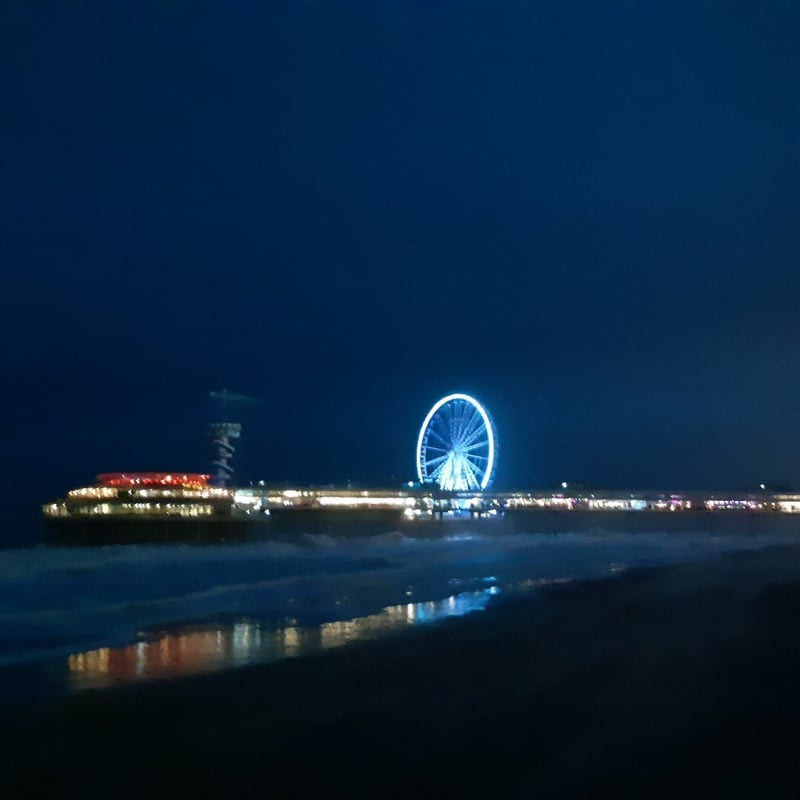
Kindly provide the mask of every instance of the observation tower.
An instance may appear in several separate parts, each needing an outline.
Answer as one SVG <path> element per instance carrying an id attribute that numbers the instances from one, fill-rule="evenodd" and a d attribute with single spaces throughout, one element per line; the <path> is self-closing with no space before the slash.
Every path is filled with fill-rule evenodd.
<path id="1" fill-rule="evenodd" d="M 212 443 L 214 459 L 210 462 L 214 470 L 211 476 L 211 484 L 215 486 L 227 486 L 234 472 L 231 462 L 235 454 L 235 448 L 231 442 L 232 439 L 238 439 L 241 434 L 241 424 L 228 422 L 210 423 L 209 432 Z"/>
<path id="2" fill-rule="evenodd" d="M 231 441 L 240 438 L 242 429 L 241 423 L 232 421 L 230 417 L 231 407 L 244 403 L 259 403 L 256 398 L 230 392 L 226 388 L 218 391 L 211 391 L 210 395 L 216 406 L 215 412 L 219 421 L 211 422 L 208 430 L 213 450 L 213 457 L 211 463 L 213 470 L 210 481 L 211 485 L 224 487 L 230 484 L 234 471 L 234 466 L 232 462 L 235 456 L 236 449 Z"/>

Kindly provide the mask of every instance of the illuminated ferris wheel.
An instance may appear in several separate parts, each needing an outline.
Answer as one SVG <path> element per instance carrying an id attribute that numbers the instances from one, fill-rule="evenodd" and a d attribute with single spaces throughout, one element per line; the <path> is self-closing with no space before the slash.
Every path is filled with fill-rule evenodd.
<path id="1" fill-rule="evenodd" d="M 444 491 L 476 491 L 486 489 L 493 476 L 496 451 L 496 436 L 492 422 L 485 408 L 474 398 L 465 394 L 455 393 L 440 399 L 427 414 L 419 432 L 416 455 L 418 477 L 421 483 L 434 482 Z"/>

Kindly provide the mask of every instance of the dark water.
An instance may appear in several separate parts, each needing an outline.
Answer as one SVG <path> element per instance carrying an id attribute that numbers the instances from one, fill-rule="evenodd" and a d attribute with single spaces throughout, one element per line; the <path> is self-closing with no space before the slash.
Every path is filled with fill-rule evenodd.
<path id="1" fill-rule="evenodd" d="M 797 520 L 788 516 L 571 514 L 519 516 L 503 520 L 449 520 L 423 527 L 371 532 L 302 530 L 238 543 L 151 543 L 61 547 L 43 543 L 0 550 L 0 740 L 7 763 L 4 772 L 26 790 L 68 789 L 83 796 L 140 796 L 168 778 L 186 794 L 240 796 L 273 787 L 283 796 L 331 796 L 552 797 L 794 796 L 769 792 L 771 786 L 795 787 L 794 776 L 779 769 L 794 762 L 797 712 L 795 633 L 788 611 L 796 610 L 796 587 L 786 586 L 759 614 L 718 582 L 696 602 L 684 603 L 674 581 L 650 592 L 651 581 L 615 581 L 638 567 L 709 562 L 723 556 L 797 542 Z M 556 618 L 540 587 L 570 581 Z M 737 625 L 752 619 L 760 636 L 735 649 Z M 466 615 L 477 621 L 460 639 L 446 620 Z M 621 591 L 613 603 L 596 585 L 580 581 L 597 578 Z M 696 776 L 718 792 L 700 791 Z M 271 663 L 263 673 L 246 667 Z"/>
<path id="2" fill-rule="evenodd" d="M 756 549 L 795 541 L 798 521 L 788 515 L 581 513 L 568 512 L 486 520 L 458 519 L 407 525 L 389 532 L 344 531 L 345 535 L 305 531 L 235 543 L 175 543 L 61 547 L 45 544 L 1 550 L 0 669 L 7 698 L 39 697 L 187 676 L 315 654 L 361 640 L 390 636 L 399 631 L 469 613 L 550 582 L 613 576 L 631 568 L 707 559 L 731 551 Z"/>

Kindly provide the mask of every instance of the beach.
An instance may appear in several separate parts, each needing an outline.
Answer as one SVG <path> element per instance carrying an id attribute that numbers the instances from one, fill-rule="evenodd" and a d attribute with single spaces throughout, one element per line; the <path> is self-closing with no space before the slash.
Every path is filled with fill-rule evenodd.
<path id="1" fill-rule="evenodd" d="M 796 797 L 800 777 L 797 759 L 800 657 L 796 643 L 800 605 L 800 547 L 787 546 L 718 556 L 702 562 L 632 570 L 611 578 L 554 584 L 492 603 L 487 610 L 309 656 L 174 681 L 69 695 L 12 716 L 3 726 L 4 775 L 25 791 L 70 791 L 85 796 L 141 796 L 169 782 L 181 790 L 238 796 L 253 790 L 297 798 L 312 790 L 343 797 L 473 796 L 532 797 Z"/>

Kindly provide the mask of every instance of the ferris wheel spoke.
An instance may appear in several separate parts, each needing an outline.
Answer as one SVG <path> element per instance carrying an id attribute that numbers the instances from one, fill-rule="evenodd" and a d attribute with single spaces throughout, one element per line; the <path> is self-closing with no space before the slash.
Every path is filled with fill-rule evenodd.
<path id="1" fill-rule="evenodd" d="M 473 461 L 469 460 L 470 469 L 472 470 L 479 482 L 482 480 L 485 475 L 485 468 L 479 464 L 474 463 Z"/>
<path id="2" fill-rule="evenodd" d="M 458 439 L 459 443 L 463 441 L 468 432 L 477 413 L 471 406 L 465 403 L 460 419 Z"/>
<path id="3" fill-rule="evenodd" d="M 479 412 L 475 407 L 469 406 L 465 418 L 468 427 L 476 423 L 480 424 L 482 418 Z"/>
<path id="4" fill-rule="evenodd" d="M 428 444 L 427 447 L 428 450 L 432 450 L 440 452 L 449 452 L 448 449 L 435 445 Z"/>
<path id="5" fill-rule="evenodd" d="M 452 488 L 453 479 L 452 470 L 452 462 L 448 460 L 438 467 L 433 476 L 434 478 L 439 480 L 440 487 L 446 489 Z"/>
<path id="6" fill-rule="evenodd" d="M 444 446 L 444 450 L 448 450 L 452 448 L 451 442 L 435 428 L 431 427 L 429 430 L 429 435 L 435 436 Z"/>
<path id="7" fill-rule="evenodd" d="M 459 424 L 459 408 L 456 406 L 449 409 L 446 414 L 446 426 L 449 439 L 452 444 L 456 443 L 458 439 Z"/>
<path id="8" fill-rule="evenodd" d="M 470 488 L 480 488 L 480 481 L 476 477 L 472 467 L 465 458 L 463 465 L 464 472 L 468 475 L 468 479 L 467 483 L 470 484 Z"/>
<path id="9" fill-rule="evenodd" d="M 480 417 L 476 416 L 471 419 L 461 435 L 459 441 L 460 446 L 468 445 L 475 441 L 478 437 L 486 437 L 486 430 Z"/>
<path id="10" fill-rule="evenodd" d="M 469 434 L 465 439 L 464 444 L 469 446 L 479 438 L 487 438 L 488 436 L 486 429 L 483 425 L 481 419 L 481 424 L 474 429 Z"/>
<path id="11" fill-rule="evenodd" d="M 434 465 L 444 461 L 448 459 L 449 455 L 445 453 L 444 455 L 429 459 L 425 461 L 426 468 L 429 468 Z"/>
<path id="12" fill-rule="evenodd" d="M 449 439 L 452 447 L 456 447 L 459 437 L 459 423 L 457 418 L 453 417 L 450 421 L 449 428 Z"/>
<path id="13" fill-rule="evenodd" d="M 459 452 L 466 453 L 473 453 L 473 451 L 483 448 L 488 448 L 488 441 L 481 441 L 461 448 Z"/>
<path id="14" fill-rule="evenodd" d="M 439 478 L 447 462 L 444 462 L 437 467 L 433 472 L 429 474 L 429 477 L 433 479 Z"/>
<path id="15" fill-rule="evenodd" d="M 451 427 L 452 439 L 455 445 L 459 441 L 463 423 L 463 415 L 464 411 L 463 407 L 456 407 L 453 412 L 451 423 Z"/>
<path id="16" fill-rule="evenodd" d="M 469 476 L 464 458 L 456 455 L 449 461 L 451 478 L 450 488 L 457 491 L 467 490 L 469 487 Z"/>

